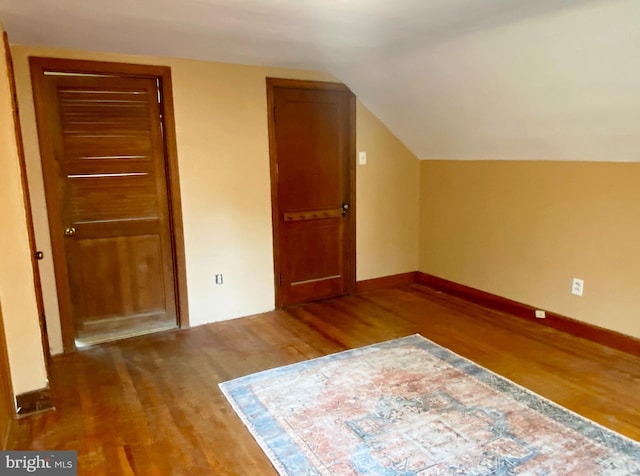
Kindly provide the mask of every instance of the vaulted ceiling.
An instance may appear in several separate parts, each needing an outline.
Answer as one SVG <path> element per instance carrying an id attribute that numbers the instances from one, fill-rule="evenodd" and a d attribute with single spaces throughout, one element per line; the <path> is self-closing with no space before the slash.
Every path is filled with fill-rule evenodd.
<path id="1" fill-rule="evenodd" d="M 640 2 L 634 0 L 386 0 L 0 0 L 0 16 L 13 43 L 312 69 L 329 72 L 345 83 L 419 158 L 464 159 L 640 160 L 640 92 Z"/>

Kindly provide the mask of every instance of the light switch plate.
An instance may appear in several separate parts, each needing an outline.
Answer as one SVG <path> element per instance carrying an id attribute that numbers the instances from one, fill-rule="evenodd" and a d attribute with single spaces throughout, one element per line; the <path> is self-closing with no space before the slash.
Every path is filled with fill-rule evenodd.
<path id="1" fill-rule="evenodd" d="M 361 151 L 358 153 L 358 157 L 359 165 L 366 165 L 367 163 L 367 154 L 365 151 Z"/>
<path id="2" fill-rule="evenodd" d="M 584 286 L 584 280 L 579 278 L 573 278 L 572 282 L 571 293 L 577 296 L 583 296 Z"/>

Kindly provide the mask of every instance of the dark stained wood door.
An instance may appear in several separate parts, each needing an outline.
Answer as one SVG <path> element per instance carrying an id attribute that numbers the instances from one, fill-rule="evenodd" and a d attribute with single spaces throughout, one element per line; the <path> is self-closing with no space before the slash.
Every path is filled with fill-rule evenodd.
<path id="1" fill-rule="evenodd" d="M 157 80 L 148 78 L 110 77 L 45 74 L 44 98 L 35 98 L 44 101 L 49 133 L 48 142 L 54 154 L 43 154 L 43 167 L 52 233 L 64 234 L 64 255 L 56 264 L 56 272 L 65 273 L 68 281 L 76 344 L 80 345 L 123 337 L 176 326 L 175 284 L 160 105 Z"/>
<path id="2" fill-rule="evenodd" d="M 355 279 L 353 158 L 354 154 L 354 95 L 341 84 L 268 79 L 267 83 L 270 108 L 270 131 L 276 290 L 276 305 L 283 306 L 346 294 L 352 290 Z"/>

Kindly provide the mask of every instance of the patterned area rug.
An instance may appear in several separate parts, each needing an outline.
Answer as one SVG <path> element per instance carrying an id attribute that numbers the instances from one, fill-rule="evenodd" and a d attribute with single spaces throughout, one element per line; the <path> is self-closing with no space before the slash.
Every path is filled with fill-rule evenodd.
<path id="1" fill-rule="evenodd" d="M 621 475 L 640 475 L 640 444 L 605 428 L 543 398 L 418 335 L 414 335 L 258 373 L 223 383 L 219 387 L 281 475 L 475 475 Z"/>

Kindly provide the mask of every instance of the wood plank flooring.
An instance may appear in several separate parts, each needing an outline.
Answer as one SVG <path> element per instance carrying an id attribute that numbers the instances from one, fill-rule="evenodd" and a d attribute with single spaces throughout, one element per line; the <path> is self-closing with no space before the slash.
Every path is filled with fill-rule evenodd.
<path id="1" fill-rule="evenodd" d="M 19 449 L 76 449 L 79 457 L 79 475 L 275 475 L 275 471 L 219 391 L 217 383 L 246 374 L 407 335 L 418 333 L 560 404 L 636 440 L 640 440 L 640 358 L 565 334 L 530 321 L 489 310 L 419 285 L 410 285 L 324 301 L 181 331 L 170 331 L 103 345 L 68 356 L 54 358 L 51 367 L 51 391 L 57 410 L 19 420 L 13 447 Z"/>

